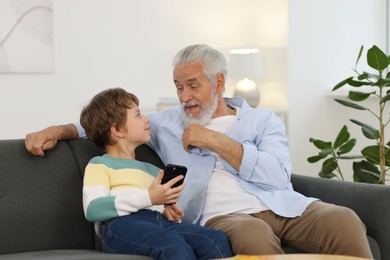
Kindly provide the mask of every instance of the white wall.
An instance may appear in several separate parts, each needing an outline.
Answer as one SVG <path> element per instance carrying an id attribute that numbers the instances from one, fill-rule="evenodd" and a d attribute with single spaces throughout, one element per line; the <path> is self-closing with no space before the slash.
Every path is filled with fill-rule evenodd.
<path id="1" fill-rule="evenodd" d="M 361 45 L 365 46 L 366 50 L 375 44 L 385 51 L 385 0 L 319 0 L 315 1 L 307 0 L 289 0 L 289 7 L 288 75 L 289 99 L 289 127 L 290 147 L 293 164 L 293 171 L 298 173 L 316 176 L 321 167 L 320 163 L 310 164 L 306 161 L 308 157 L 319 152 L 309 140 L 310 137 L 326 140 L 333 141 L 341 127 L 346 123 L 351 133 L 358 141 L 355 151 L 358 155 L 361 147 L 365 146 L 369 143 L 358 143 L 365 140 L 359 128 L 348 120 L 352 118 L 359 119 L 363 122 L 370 122 L 376 126 L 369 113 L 350 109 L 338 104 L 333 100 L 334 96 L 328 96 L 332 88 L 340 81 L 354 74 L 353 69 Z M 351 180 L 351 165 L 348 161 L 344 168 L 347 173 L 347 179 Z M 359 62 L 364 64 L 366 51 Z"/>
<path id="2" fill-rule="evenodd" d="M 267 74 L 267 81 L 274 82 L 284 81 L 284 99 L 287 100 L 286 80 L 287 70 L 285 47 L 282 52 L 274 49 L 271 45 L 280 42 L 287 43 L 287 36 L 281 35 L 283 30 L 287 31 L 287 0 L 279 0 L 269 4 L 264 0 L 245 0 L 241 1 L 231 0 L 163 0 L 151 0 L 137 1 L 119 0 L 115 1 L 105 0 L 53 0 L 55 59 L 55 72 L 51 74 L 0 74 L 0 115 L 3 122 L 0 126 L 0 139 L 24 138 L 26 133 L 39 130 L 50 125 L 77 121 L 82 107 L 96 92 L 106 88 L 120 86 L 138 95 L 141 101 L 141 109 L 146 111 L 155 109 L 159 97 L 176 97 L 172 79 L 171 60 L 176 52 L 187 45 L 197 43 L 207 43 L 227 54 L 229 49 L 239 47 L 265 47 L 271 50 L 263 54 L 266 68 L 277 73 Z M 273 35 L 265 31 L 263 21 L 255 17 L 262 13 L 272 17 L 272 11 L 282 17 L 279 28 Z M 281 73 L 275 72 L 280 68 L 284 68 Z M 233 92 L 228 88 L 226 94 Z"/>
<path id="3" fill-rule="evenodd" d="M 260 48 L 267 77 L 260 82 L 262 96 L 261 104 L 276 109 L 289 108 L 289 125 L 290 147 L 294 172 L 316 176 L 321 164 L 308 164 L 306 158 L 318 152 L 309 141 L 310 137 L 332 140 L 341 127 L 356 112 L 338 105 L 327 94 L 335 84 L 351 74 L 358 50 L 363 43 L 368 48 L 375 44 L 383 48 L 385 44 L 385 0 L 289 0 L 287 8 L 287 0 L 196 0 L 147 0 L 139 1 L 117 0 L 53 0 L 54 18 L 55 70 L 54 74 L 0 74 L 0 116 L 2 120 L 0 127 L 0 139 L 24 138 L 26 133 L 39 130 L 50 125 L 77 121 L 82 107 L 97 91 L 111 87 L 122 86 L 140 97 L 142 110 L 153 110 L 159 97 L 173 97 L 175 93 L 171 77 L 171 59 L 177 51 L 188 44 L 207 43 L 227 54 L 229 49 L 239 47 L 253 47 Z M 228 81 L 227 95 L 231 95 L 232 82 Z M 360 138 L 360 130 L 355 128 L 355 136 Z M 348 124 L 351 132 L 355 126 Z"/>

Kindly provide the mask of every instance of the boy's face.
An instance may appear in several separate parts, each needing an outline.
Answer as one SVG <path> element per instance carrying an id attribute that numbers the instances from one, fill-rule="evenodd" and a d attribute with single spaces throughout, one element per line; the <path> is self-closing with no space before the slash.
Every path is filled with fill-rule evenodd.
<path id="1" fill-rule="evenodd" d="M 149 119 L 143 115 L 141 113 L 138 106 L 134 104 L 132 104 L 132 108 L 131 109 L 127 109 L 127 121 L 125 125 L 125 129 L 124 131 L 126 136 L 125 137 L 127 141 L 127 142 L 132 143 L 144 144 L 150 141 L 150 132 Z"/>

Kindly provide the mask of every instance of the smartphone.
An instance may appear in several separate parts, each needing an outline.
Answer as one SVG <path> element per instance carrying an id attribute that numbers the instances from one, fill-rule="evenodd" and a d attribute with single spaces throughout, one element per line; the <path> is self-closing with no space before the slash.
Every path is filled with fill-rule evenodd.
<path id="1" fill-rule="evenodd" d="M 182 175 L 185 177 L 187 170 L 187 169 L 185 166 L 173 164 L 168 164 L 165 166 L 163 180 L 162 178 L 161 184 L 163 184 L 176 177 L 177 176 Z M 173 188 L 178 186 L 182 184 L 184 180 L 184 177 L 183 179 L 175 183 L 172 187 Z"/>

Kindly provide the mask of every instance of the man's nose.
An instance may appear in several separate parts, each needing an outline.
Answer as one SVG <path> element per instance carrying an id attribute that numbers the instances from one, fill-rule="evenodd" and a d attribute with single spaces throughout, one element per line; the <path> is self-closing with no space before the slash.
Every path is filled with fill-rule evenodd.
<path id="1" fill-rule="evenodd" d="M 191 91 L 185 88 L 184 88 L 181 94 L 180 98 L 182 102 L 187 102 L 191 100 L 192 98 L 192 96 Z"/>

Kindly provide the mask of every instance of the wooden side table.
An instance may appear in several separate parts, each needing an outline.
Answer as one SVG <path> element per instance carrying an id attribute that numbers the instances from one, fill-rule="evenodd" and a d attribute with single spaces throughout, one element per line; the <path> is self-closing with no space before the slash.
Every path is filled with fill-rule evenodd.
<path id="1" fill-rule="evenodd" d="M 260 256 L 238 255 L 231 258 L 227 258 L 227 259 L 236 260 L 368 260 L 367 258 L 363 258 L 350 256 L 339 255 L 319 254 L 281 254 L 279 255 L 268 255 Z"/>

